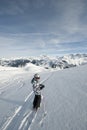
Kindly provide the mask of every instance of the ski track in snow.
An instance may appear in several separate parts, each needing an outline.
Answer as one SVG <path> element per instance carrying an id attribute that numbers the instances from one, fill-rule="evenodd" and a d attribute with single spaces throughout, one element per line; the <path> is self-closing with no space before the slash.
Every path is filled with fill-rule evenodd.
<path id="1" fill-rule="evenodd" d="M 33 95 L 33 91 L 31 91 L 31 92 L 26 98 L 23 105 L 18 107 L 18 108 L 15 112 L 13 116 L 8 118 L 8 119 L 2 127 L 1 130 L 30 130 L 31 126 L 32 126 L 35 119 L 37 115 L 37 112 L 34 112 L 32 109 L 32 104 L 30 102 L 31 100 Z M 12 81 L 14 82 L 12 82 L 7 85 L 11 85 L 11 84 L 15 83 L 16 80 L 16 84 L 20 84 L 20 83 L 22 84 L 18 86 L 20 87 L 16 90 L 21 89 L 21 86 L 22 88 L 24 84 L 25 83 L 21 82 L 20 78 L 15 79 Z M 45 82 L 49 79 L 52 74 L 52 73 L 49 75 L 44 79 L 39 83 L 43 83 Z M 5 91 L 9 89 L 12 87 L 7 88 L 9 87 L 5 86 L 3 89 L 3 91 L 5 87 Z M 43 119 L 41 122 L 42 124 Z"/>
<path id="2" fill-rule="evenodd" d="M 13 77 L 9 79 L 5 82 L 4 81 L 4 85 L 2 82 L 2 86 L 4 87 L 0 87 L 0 94 L 2 94 L 8 90 L 12 88 L 14 87 L 12 86 L 20 86 L 16 88 L 18 89 L 15 90 L 21 89 L 24 85 L 25 84 L 22 80 L 21 78 L 17 78 Z"/>
<path id="3" fill-rule="evenodd" d="M 46 104 L 46 110 L 44 108 L 45 105 L 43 103 L 41 106 L 39 110 L 35 113 L 32 109 L 33 91 L 30 90 L 27 94 L 23 100 L 24 102 L 17 106 L 15 111 L 14 114 L 10 114 L 14 116 L 11 116 L 5 120 L 4 125 L 0 127 L 2 128 L 0 130 L 58 130 L 87 130 L 87 101 L 87 74 L 87 66 L 83 66 L 72 69 L 74 68 L 60 71 L 62 72 L 52 72 L 49 74 L 47 72 L 47 76 L 45 73 L 46 78 L 41 81 L 41 83 L 47 82 L 45 84 L 47 87 L 45 93 L 45 97 L 42 102 Z M 0 95 L 1 99 L 5 96 L 11 98 L 14 94 L 15 91 L 17 97 L 17 91 L 25 93 L 24 92 L 24 90 L 27 88 L 30 81 L 31 80 L 27 81 L 26 76 L 23 80 L 23 75 L 21 76 L 14 77 L 14 79 L 12 81 L 11 79 L 7 81 L 2 83 L 3 85 L 7 85 L 6 87 L 4 86 L 5 87 L 0 89 L 6 92 L 6 93 L 2 93 L 2 95 Z M 7 92 L 10 92 L 11 96 L 9 97 L 7 93 Z M 47 113 L 45 117 L 44 114 L 46 112 L 47 109 Z M 41 75 L 44 77 L 44 74 Z M 15 89 L 12 89 L 13 86 Z M 15 99 L 18 101 L 18 98 Z M 12 102 L 13 104 L 13 99 Z"/>
<path id="4" fill-rule="evenodd" d="M 45 120 L 47 113 L 46 111 L 42 116 L 40 122 L 39 120 L 39 124 L 42 128 L 43 124 L 44 120 Z"/>

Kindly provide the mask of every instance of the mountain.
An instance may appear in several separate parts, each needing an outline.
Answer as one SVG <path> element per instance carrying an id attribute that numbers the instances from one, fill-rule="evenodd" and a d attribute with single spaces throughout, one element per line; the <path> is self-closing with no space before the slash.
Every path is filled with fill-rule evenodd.
<path id="1" fill-rule="evenodd" d="M 37 66 L 41 66 L 45 68 L 46 69 L 51 69 L 49 68 L 56 69 L 64 69 L 77 66 L 79 65 L 86 64 L 87 62 L 87 54 L 77 54 L 73 55 L 75 54 L 69 54 L 71 55 L 67 55 L 62 57 L 55 56 L 57 57 L 52 57 L 44 55 L 39 57 L 22 58 L 8 59 L 0 59 L 0 65 L 3 66 L 18 67 L 23 67 L 27 65 L 29 63 L 31 63 Z"/>

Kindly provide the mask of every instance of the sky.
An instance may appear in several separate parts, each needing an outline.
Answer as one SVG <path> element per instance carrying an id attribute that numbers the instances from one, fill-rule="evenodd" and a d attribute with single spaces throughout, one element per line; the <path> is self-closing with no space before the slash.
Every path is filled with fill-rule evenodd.
<path id="1" fill-rule="evenodd" d="M 23 57 L 32 56 L 37 56 L 45 54 L 48 55 L 62 55 L 76 53 L 87 53 L 87 0 L 0 0 L 0 57 L 8 57 L 25 56 Z"/>

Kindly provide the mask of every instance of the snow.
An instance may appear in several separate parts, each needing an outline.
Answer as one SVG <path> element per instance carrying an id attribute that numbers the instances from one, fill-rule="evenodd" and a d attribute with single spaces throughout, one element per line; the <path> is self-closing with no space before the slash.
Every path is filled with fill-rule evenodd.
<path id="1" fill-rule="evenodd" d="M 82 55 L 74 55 L 76 56 L 72 55 L 67 55 L 69 56 L 65 56 L 64 55 L 63 60 L 67 61 L 68 65 L 69 64 L 77 65 L 78 67 L 78 65 L 87 63 L 87 57 L 85 57 Z"/>
<path id="2" fill-rule="evenodd" d="M 28 63 L 24 68 L 1 67 L 0 68 L 0 130 L 58 130 L 87 130 L 87 65 L 83 65 L 78 67 L 70 68 L 58 71 L 53 71 L 47 70 L 45 71 L 42 67 L 33 65 L 33 64 Z M 40 109 L 36 112 L 32 110 L 32 104 L 34 96 L 32 89 L 31 80 L 33 76 L 33 74 L 38 72 L 41 76 L 40 82 L 44 84 L 46 86 L 42 92 L 43 97 Z M 45 112 L 46 114 L 47 115 L 43 116 Z"/>
<path id="3" fill-rule="evenodd" d="M 35 69 L 36 72 L 37 69 L 35 65 L 37 65 L 38 68 L 38 66 L 43 68 L 40 69 L 46 68 L 44 69 L 54 69 L 52 70 L 56 69 L 56 70 L 68 68 L 73 67 L 84 64 L 87 64 L 87 54 L 69 54 L 71 55 L 66 55 L 62 57 L 55 56 L 55 57 L 43 55 L 44 56 L 25 58 L 21 58 L 23 57 L 18 58 L 14 58 L 6 59 L 4 58 L 0 59 L 0 65 L 3 66 L 18 67 L 24 67 L 25 65 L 25 69 L 28 70 L 28 69 L 32 67 Z M 27 67 L 29 66 L 29 68 Z"/>
<path id="4" fill-rule="evenodd" d="M 45 69 L 43 67 L 37 66 L 31 63 L 27 63 L 25 67 L 23 68 L 27 71 L 34 72 L 38 72 L 45 71 Z"/>

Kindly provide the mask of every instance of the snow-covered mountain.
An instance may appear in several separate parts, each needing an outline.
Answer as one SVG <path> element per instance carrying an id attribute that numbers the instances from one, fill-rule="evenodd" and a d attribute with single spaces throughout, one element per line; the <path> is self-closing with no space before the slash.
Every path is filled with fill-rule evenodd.
<path id="1" fill-rule="evenodd" d="M 44 56 L 28 58 L 23 58 L 7 59 L 0 59 L 0 65 L 3 66 L 17 67 L 21 67 L 26 66 L 27 62 L 28 63 L 36 64 L 34 65 L 45 67 L 43 68 L 47 69 L 51 68 L 56 69 L 54 68 L 59 69 L 63 69 L 73 67 L 80 65 L 85 64 L 87 63 L 87 54 L 70 54 L 72 55 L 68 55 L 61 57 L 56 56 L 56 57 L 45 56 L 44 54 Z"/>
<path id="2" fill-rule="evenodd" d="M 0 120 L 0 130 L 87 130 L 87 65 L 84 65 L 64 70 L 56 71 L 52 71 L 48 70 L 44 71 L 43 69 L 38 66 L 32 65 L 33 64 L 28 65 L 24 70 L 24 68 L 3 67 L 0 68 Z M 32 89 L 31 80 L 33 76 L 34 73 L 39 71 L 40 77 L 40 82 L 44 84 L 46 86 L 45 87 L 42 91 L 43 98 L 42 101 L 40 109 L 39 109 L 36 114 L 32 109 L 32 104 L 34 97 L 34 95 Z M 62 57 L 66 59 L 68 58 L 66 57 Z M 29 69 L 29 71 L 25 70 Z"/>

